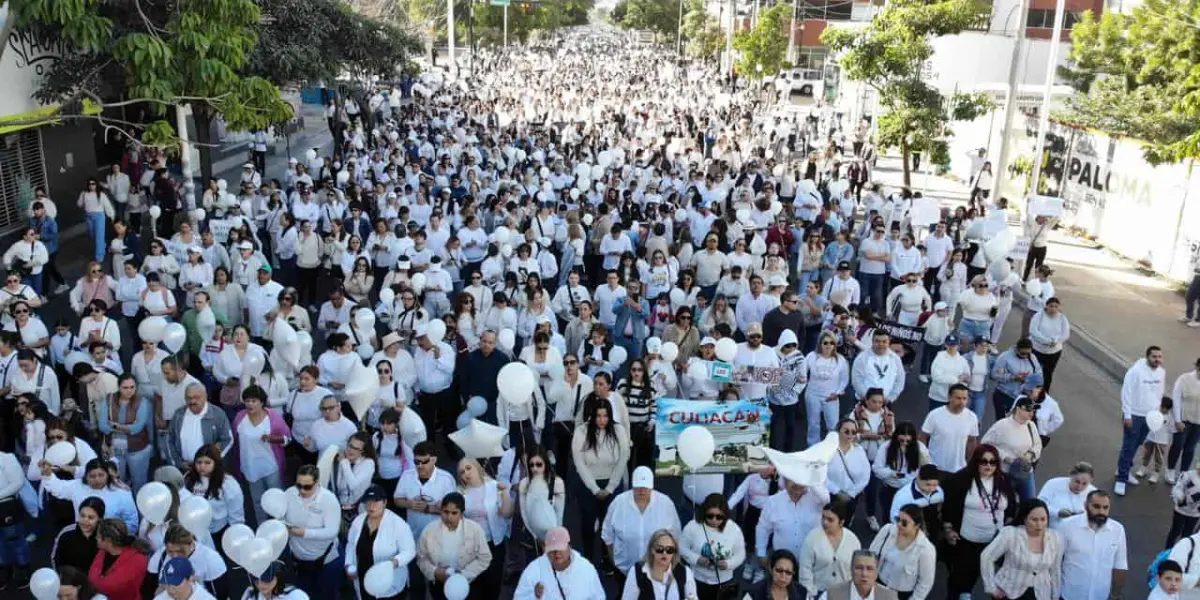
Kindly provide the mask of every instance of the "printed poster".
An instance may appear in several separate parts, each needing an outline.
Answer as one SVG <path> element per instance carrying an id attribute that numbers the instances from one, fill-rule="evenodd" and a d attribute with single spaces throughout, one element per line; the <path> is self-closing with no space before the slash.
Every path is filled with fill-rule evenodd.
<path id="1" fill-rule="evenodd" d="M 678 436 L 687 428 L 694 425 L 705 427 L 713 434 L 716 444 L 713 461 L 696 473 L 746 473 L 769 464 L 758 446 L 768 446 L 771 414 L 766 400 L 703 401 L 663 398 L 657 401 L 657 416 L 655 432 L 658 457 L 656 471 L 678 466 L 684 473 L 688 469 L 676 454 Z"/>

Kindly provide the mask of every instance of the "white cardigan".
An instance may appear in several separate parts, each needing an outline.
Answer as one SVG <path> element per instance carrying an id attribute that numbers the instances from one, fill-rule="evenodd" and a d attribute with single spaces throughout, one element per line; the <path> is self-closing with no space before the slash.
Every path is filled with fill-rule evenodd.
<path id="1" fill-rule="evenodd" d="M 487 514 L 487 531 L 490 536 L 490 542 L 494 545 L 500 545 L 508 536 L 510 519 L 503 517 L 500 513 L 501 501 L 498 483 L 495 479 L 487 479 L 483 485 L 485 509 Z M 464 488 L 458 490 L 465 498 L 469 495 Z M 509 493 L 508 489 L 504 493 Z"/>
<path id="2" fill-rule="evenodd" d="M 408 564 L 416 557 L 416 546 L 412 532 L 408 524 L 391 510 L 385 510 L 372 549 L 375 565 L 385 561 L 394 561 L 395 566 L 393 584 L 385 597 L 394 596 L 402 592 L 408 585 Z M 357 545 L 363 530 L 367 516 L 365 512 L 356 517 L 350 525 L 345 555 L 345 572 L 351 576 L 357 576 L 359 569 L 357 562 Z M 362 592 L 355 581 L 354 589 L 360 599 Z"/>
<path id="3" fill-rule="evenodd" d="M 886 585 L 896 591 L 912 591 L 911 600 L 925 600 L 932 589 L 936 573 L 936 549 L 923 532 L 918 532 L 916 539 L 906 548 L 901 550 L 896 547 L 897 532 L 895 524 L 887 524 L 875 536 L 870 548 L 880 559 L 880 575 L 888 574 Z"/>
<path id="4" fill-rule="evenodd" d="M 734 581 L 733 574 L 746 560 L 746 551 L 744 535 L 739 525 L 732 520 L 727 520 L 723 530 L 717 530 L 692 520 L 684 528 L 681 536 L 680 547 L 681 556 L 692 568 L 694 577 L 698 582 L 708 585 L 713 585 Z M 723 560 L 727 561 L 727 569 L 718 569 L 711 564 L 702 566 L 697 563 L 706 544 L 710 544 L 717 556 L 724 556 Z"/>
<path id="5" fill-rule="evenodd" d="M 822 527 L 818 527 L 809 533 L 803 545 L 798 568 L 798 581 L 809 593 L 809 598 L 815 598 L 832 586 L 851 580 L 851 563 L 854 552 L 861 549 L 861 543 L 855 534 L 848 528 L 843 528 L 843 538 L 837 549 L 833 548 Z"/>

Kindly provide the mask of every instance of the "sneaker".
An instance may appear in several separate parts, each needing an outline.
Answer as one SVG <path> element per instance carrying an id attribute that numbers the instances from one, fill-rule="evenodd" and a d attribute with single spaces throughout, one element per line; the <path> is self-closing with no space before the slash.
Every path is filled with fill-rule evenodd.
<path id="1" fill-rule="evenodd" d="M 58 285 L 53 292 L 54 295 L 59 295 L 68 292 L 70 289 L 70 287 L 64 283 Z"/>
<path id="2" fill-rule="evenodd" d="M 1165 478 L 1166 482 L 1173 485 L 1176 481 L 1178 476 L 1177 470 L 1173 469 L 1168 469 L 1166 472 L 1166 476 Z"/>
<path id="3" fill-rule="evenodd" d="M 918 378 L 921 383 L 929 383 L 930 381 L 930 377 L 926 375 L 920 375 Z"/>
<path id="4" fill-rule="evenodd" d="M 1185 315 L 1178 318 L 1177 321 L 1183 323 L 1188 323 L 1188 322 L 1192 321 L 1192 318 Z"/>
<path id="5" fill-rule="evenodd" d="M 1123 482 L 1115 482 L 1113 490 L 1114 494 L 1118 496 L 1124 496 L 1126 492 L 1126 484 Z"/>
<path id="6" fill-rule="evenodd" d="M 1190 328 L 1196 328 L 1200 327 L 1200 320 L 1193 320 L 1189 322 L 1188 321 L 1187 326 Z"/>
<path id="7" fill-rule="evenodd" d="M 1141 484 L 1138 478 L 1134 473 L 1130 473 L 1127 478 L 1126 482 L 1131 485 L 1136 485 L 1134 486 Z"/>
<path id="8" fill-rule="evenodd" d="M 1146 471 L 1144 466 L 1137 468 L 1133 473 L 1133 475 L 1138 478 L 1146 476 Z"/>
<path id="9" fill-rule="evenodd" d="M 878 520 L 873 516 L 869 516 L 867 519 L 867 523 L 872 532 L 877 532 L 881 529 Z"/>
<path id="10" fill-rule="evenodd" d="M 1159 473 L 1157 472 L 1153 472 L 1155 473 L 1151 473 L 1147 479 L 1147 482 L 1152 484 L 1157 482 L 1159 478 Z"/>

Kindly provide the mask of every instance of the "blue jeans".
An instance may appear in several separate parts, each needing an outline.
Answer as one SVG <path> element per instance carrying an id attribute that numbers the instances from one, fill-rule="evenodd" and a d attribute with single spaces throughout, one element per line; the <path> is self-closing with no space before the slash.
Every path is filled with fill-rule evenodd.
<path id="1" fill-rule="evenodd" d="M 22 278 L 22 283 L 32 288 L 37 294 L 42 295 L 43 291 L 42 285 L 44 277 L 44 270 L 43 273 L 31 274 Z"/>
<path id="2" fill-rule="evenodd" d="M 24 520 L 5 527 L 0 527 L 0 566 L 28 566 L 30 562 L 30 546 L 26 538 L 27 528 Z"/>
<path id="3" fill-rule="evenodd" d="M 793 452 L 799 449 L 798 444 L 798 403 L 788 405 L 768 404 L 771 412 L 770 433 L 770 448 L 784 452 Z"/>
<path id="4" fill-rule="evenodd" d="M 938 353 L 946 347 L 943 345 L 934 345 L 927 342 L 923 342 L 923 349 L 921 359 L 920 375 L 929 376 L 932 363 Z"/>
<path id="5" fill-rule="evenodd" d="M 978 391 L 971 390 L 969 393 L 969 408 L 977 417 L 980 423 L 980 431 L 984 430 L 983 425 L 986 408 L 986 390 Z"/>
<path id="6" fill-rule="evenodd" d="M 863 304 L 869 302 L 869 305 L 875 313 L 879 314 L 883 313 L 886 296 L 884 288 L 886 274 L 869 274 L 859 271 L 858 276 Z"/>
<path id="7" fill-rule="evenodd" d="M 339 545 L 339 557 L 325 564 L 321 569 L 309 569 L 299 568 L 295 569 L 295 578 L 294 585 L 302 590 L 311 598 L 338 598 L 341 584 L 344 579 L 343 569 L 345 549 Z"/>
<path id="8" fill-rule="evenodd" d="M 1008 473 L 1009 478 L 1018 497 L 1018 501 L 1025 501 L 1037 497 L 1035 472 L 1031 470 L 1026 473 Z"/>
<path id="9" fill-rule="evenodd" d="M 1015 402 L 1015 398 L 1003 392 L 999 388 L 995 388 L 992 398 L 995 415 L 997 421 L 1006 417 L 1011 410 Z"/>
<path id="10" fill-rule="evenodd" d="M 806 286 L 809 281 L 819 281 L 819 271 L 813 270 L 800 272 L 799 283 L 797 289 L 801 290 L 805 290 Z"/>
<path id="11" fill-rule="evenodd" d="M 1117 466 L 1117 482 L 1125 482 L 1128 478 L 1135 454 L 1137 450 L 1145 440 L 1149 432 L 1146 423 L 1145 416 L 1131 416 L 1132 423 L 1130 427 L 1123 427 L 1122 436 L 1122 443 Z"/>
<path id="12" fill-rule="evenodd" d="M 958 334 L 963 343 L 968 343 L 977 338 L 987 338 L 990 336 L 992 324 L 990 320 L 977 320 L 964 318 L 960 324 Z"/>
<path id="13" fill-rule="evenodd" d="M 139 451 L 127 453 L 122 461 L 118 461 L 118 472 L 125 482 L 129 484 L 134 494 L 148 481 L 149 473 L 149 467 L 153 453 L 153 449 L 150 445 Z"/>
<path id="14" fill-rule="evenodd" d="M 106 234 L 106 216 L 104 212 L 87 212 L 85 219 L 88 233 L 94 243 L 94 261 L 103 261 L 105 255 L 106 247 L 105 232 Z"/>
<path id="15" fill-rule="evenodd" d="M 1168 454 L 1167 467 L 1171 469 L 1186 470 L 1191 468 L 1197 444 L 1200 440 L 1200 424 L 1184 422 L 1184 430 L 1173 434 L 1172 444 Z"/>
<path id="16" fill-rule="evenodd" d="M 826 429 L 831 431 L 835 428 L 838 418 L 839 401 L 828 401 L 824 398 L 812 395 L 805 392 L 806 420 L 806 447 L 814 445 L 821 441 L 821 419 L 824 418 Z"/>

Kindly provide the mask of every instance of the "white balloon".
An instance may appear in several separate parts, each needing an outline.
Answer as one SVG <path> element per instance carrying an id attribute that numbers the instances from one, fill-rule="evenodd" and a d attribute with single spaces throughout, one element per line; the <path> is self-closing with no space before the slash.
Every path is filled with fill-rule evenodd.
<path id="1" fill-rule="evenodd" d="M 506 364 L 499 372 L 497 378 L 497 384 L 500 395 L 513 404 L 526 405 L 530 402 L 538 381 L 538 377 L 528 365 L 518 362 Z"/>
<path id="2" fill-rule="evenodd" d="M 660 351 L 660 356 L 666 363 L 673 363 L 676 359 L 678 357 L 679 349 L 678 345 L 674 342 L 664 342 Z"/>
<path id="3" fill-rule="evenodd" d="M 252 575 L 256 577 L 260 576 L 264 573 L 274 560 L 274 552 L 270 541 L 256 537 L 248 542 L 243 548 L 241 554 L 241 566 Z"/>
<path id="4" fill-rule="evenodd" d="M 317 154 L 314 149 L 310 149 L 305 152 L 305 156 L 308 161 L 312 161 L 316 158 Z"/>
<path id="5" fill-rule="evenodd" d="M 510 231 L 505 227 L 497 227 L 493 234 L 494 241 L 498 244 L 502 245 L 508 243 L 510 238 Z"/>
<path id="6" fill-rule="evenodd" d="M 733 361 L 737 351 L 737 344 L 732 338 L 726 337 L 717 341 L 715 348 L 717 358 L 722 361 L 727 362 Z"/>
<path id="7" fill-rule="evenodd" d="M 57 600 L 59 596 L 60 580 L 58 573 L 53 568 L 41 568 L 34 572 L 29 582 L 29 589 L 34 598 L 38 600 Z"/>
<path id="8" fill-rule="evenodd" d="M 192 215 L 196 221 L 200 222 L 204 220 L 207 215 L 206 210 L 202 208 L 198 208 L 192 211 Z"/>
<path id="9" fill-rule="evenodd" d="M 260 524 L 254 537 L 260 539 L 265 539 L 269 541 L 275 558 L 279 557 L 287 546 L 289 535 L 287 526 L 283 521 L 276 519 L 269 519 Z"/>
<path id="10" fill-rule="evenodd" d="M 390 288 L 385 288 L 380 290 L 379 297 L 380 302 L 385 306 L 390 308 L 394 302 L 395 296 L 395 292 Z"/>
<path id="11" fill-rule="evenodd" d="M 310 333 L 303 331 L 296 331 L 297 345 L 299 348 L 298 356 L 306 356 L 311 357 L 311 353 L 313 345 L 313 339 Z M 293 364 L 293 366 L 298 367 L 298 364 Z"/>
<path id="12" fill-rule="evenodd" d="M 222 536 L 221 545 L 227 557 L 236 564 L 241 562 L 239 561 L 240 553 L 244 546 L 255 537 L 254 531 L 247 525 L 240 523 L 239 524 L 231 525 Z"/>
<path id="13" fill-rule="evenodd" d="M 572 200 L 578 200 L 578 199 L 580 195 L 580 190 L 577 188 L 572 188 L 569 193 L 570 196 Z"/>
<path id="14" fill-rule="evenodd" d="M 213 312 L 211 306 L 206 306 L 202 311 L 198 313 L 196 320 L 196 328 L 202 342 L 206 343 L 211 339 L 215 332 L 216 320 Z"/>
<path id="15" fill-rule="evenodd" d="M 1165 419 L 1162 413 L 1157 410 L 1152 410 L 1146 414 L 1145 418 L 1146 424 L 1150 432 L 1155 432 L 1162 428 L 1165 423 Z"/>
<path id="16" fill-rule="evenodd" d="M 298 368 L 300 357 L 299 337 L 295 329 L 282 318 L 276 318 L 272 328 L 272 339 L 276 349 L 288 364 Z"/>
<path id="17" fill-rule="evenodd" d="M 680 434 L 677 441 L 677 451 L 681 460 L 692 470 L 697 470 L 707 465 L 712 460 L 715 449 L 715 439 L 709 430 L 701 426 L 693 425 L 683 430 Z"/>
<path id="18" fill-rule="evenodd" d="M 172 501 L 171 491 L 166 484 L 159 482 L 151 482 L 146 484 L 138 491 L 136 501 L 137 508 L 146 519 L 153 524 L 158 525 L 163 523 L 171 507 Z"/>
<path id="19" fill-rule="evenodd" d="M 279 489 L 273 488 L 265 491 L 262 495 L 259 501 L 262 508 L 265 513 L 275 519 L 281 519 L 285 516 L 287 509 L 287 499 L 285 493 Z"/>
<path id="20" fill-rule="evenodd" d="M 183 325 L 179 323 L 171 323 L 164 329 L 162 341 L 170 353 L 175 354 L 182 349 L 186 342 L 187 332 Z"/>
<path id="21" fill-rule="evenodd" d="M 363 583 L 363 589 L 369 594 L 374 597 L 386 597 L 394 584 L 395 576 L 395 568 L 391 560 L 386 560 L 371 567 L 364 576 Z"/>
<path id="22" fill-rule="evenodd" d="M 783 210 L 783 206 L 781 202 L 777 200 L 773 200 L 770 206 L 770 213 L 773 217 L 778 215 Z"/>
<path id="23" fill-rule="evenodd" d="M 248 352 L 243 361 L 242 381 L 247 385 L 262 373 L 265 366 L 265 358 L 262 352 Z"/>
<path id="24" fill-rule="evenodd" d="M 1037 279 L 1032 279 L 1025 284 L 1025 292 L 1031 296 L 1036 297 L 1041 295 L 1043 289 L 1043 285 L 1041 281 Z"/>
<path id="25" fill-rule="evenodd" d="M 426 329 L 426 334 L 431 342 L 438 342 L 443 340 L 446 336 L 447 328 L 445 322 L 441 319 L 434 319 L 427 324 Z"/>
<path id="26" fill-rule="evenodd" d="M 153 206 L 149 208 L 149 213 L 152 219 L 158 219 L 161 215 L 162 209 L 158 206 Z"/>
<path id="27" fill-rule="evenodd" d="M 355 324 L 358 330 L 368 337 L 374 333 L 376 320 L 374 312 L 368 308 L 364 307 L 355 311 Z"/>
<path id="28" fill-rule="evenodd" d="M 605 167 L 598 165 L 592 167 L 590 175 L 591 175 L 591 179 L 598 180 L 603 178 L 605 173 Z"/>
<path id="29" fill-rule="evenodd" d="M 585 226 L 590 227 L 594 221 L 593 215 L 589 213 L 583 215 L 582 220 Z"/>
<path id="30" fill-rule="evenodd" d="M 993 280 L 999 282 L 1005 281 L 1012 272 L 1011 266 L 1007 260 L 1003 259 L 992 263 L 988 266 L 988 272 L 992 277 Z"/>
<path id="31" fill-rule="evenodd" d="M 348 183 L 350 178 L 350 172 L 343 170 L 337 173 L 337 184 L 343 186 Z"/>
<path id="32" fill-rule="evenodd" d="M 422 419 L 414 410 L 406 408 L 400 415 L 399 428 L 401 439 L 408 445 L 412 447 L 428 438 L 427 430 Z"/>
<path id="33" fill-rule="evenodd" d="M 50 446 L 44 453 L 44 459 L 50 464 L 55 467 L 62 467 L 72 462 L 76 457 L 77 451 L 74 443 L 67 441 L 59 441 Z"/>
<path id="34" fill-rule="evenodd" d="M 224 192 L 228 189 L 228 184 L 227 180 L 223 179 L 218 179 L 217 183 L 218 191 Z"/>
<path id="35" fill-rule="evenodd" d="M 984 246 L 985 256 L 989 262 L 1003 261 L 1016 242 L 1015 235 L 1007 228 L 1004 229 L 991 238 Z"/>
<path id="36" fill-rule="evenodd" d="M 602 168 L 606 168 L 612 163 L 613 159 L 612 152 L 607 150 L 605 150 L 600 152 L 597 158 L 599 164 Z"/>
<path id="37" fill-rule="evenodd" d="M 751 214 L 748 209 L 743 208 L 737 210 L 735 214 L 738 222 L 744 223 L 748 223 L 750 220 Z"/>
<path id="38" fill-rule="evenodd" d="M 502 329 L 497 336 L 497 342 L 501 349 L 511 353 L 515 345 L 515 332 L 510 329 Z"/>
<path id="39" fill-rule="evenodd" d="M 462 574 L 455 574 L 446 580 L 444 587 L 444 594 L 447 600 L 465 600 L 469 594 L 470 588 L 467 580 Z"/>
<path id="40" fill-rule="evenodd" d="M 627 351 L 622 346 L 613 346 L 609 353 L 608 362 L 614 364 L 618 370 L 626 361 L 628 357 Z"/>
<path id="41" fill-rule="evenodd" d="M 508 429 L 487 423 L 473 418 L 465 427 L 448 435 L 449 439 L 468 457 L 477 459 L 499 457 L 504 454 L 503 440 L 508 436 Z"/>
<path id="42" fill-rule="evenodd" d="M 208 499 L 199 495 L 192 495 L 181 503 L 178 510 L 178 519 L 181 525 L 195 536 L 202 537 L 209 532 L 209 526 L 213 519 L 212 506 Z"/>
<path id="43" fill-rule="evenodd" d="M 681 288 L 673 288 L 669 294 L 669 297 L 672 304 L 677 307 L 684 305 L 687 299 L 687 294 Z"/>
<path id="44" fill-rule="evenodd" d="M 375 401 L 379 388 L 379 382 L 378 377 L 372 368 L 366 366 L 360 361 L 356 361 L 351 365 L 351 369 L 346 379 L 347 383 L 344 393 L 346 400 L 351 406 L 360 421 L 364 420 L 371 406 Z"/>
<path id="45" fill-rule="evenodd" d="M 159 316 L 152 316 L 144 319 L 138 326 L 138 335 L 144 341 L 152 342 L 156 344 L 162 341 L 168 324 L 167 320 L 163 317 Z"/>
<path id="46" fill-rule="evenodd" d="M 500 249 L 501 255 L 505 258 L 509 258 L 513 254 L 513 250 L 512 246 L 508 244 L 503 244 Z"/>
<path id="47" fill-rule="evenodd" d="M 420 294 L 425 285 L 426 279 L 425 275 L 422 273 L 416 273 L 410 277 L 410 284 L 415 294 Z"/>

